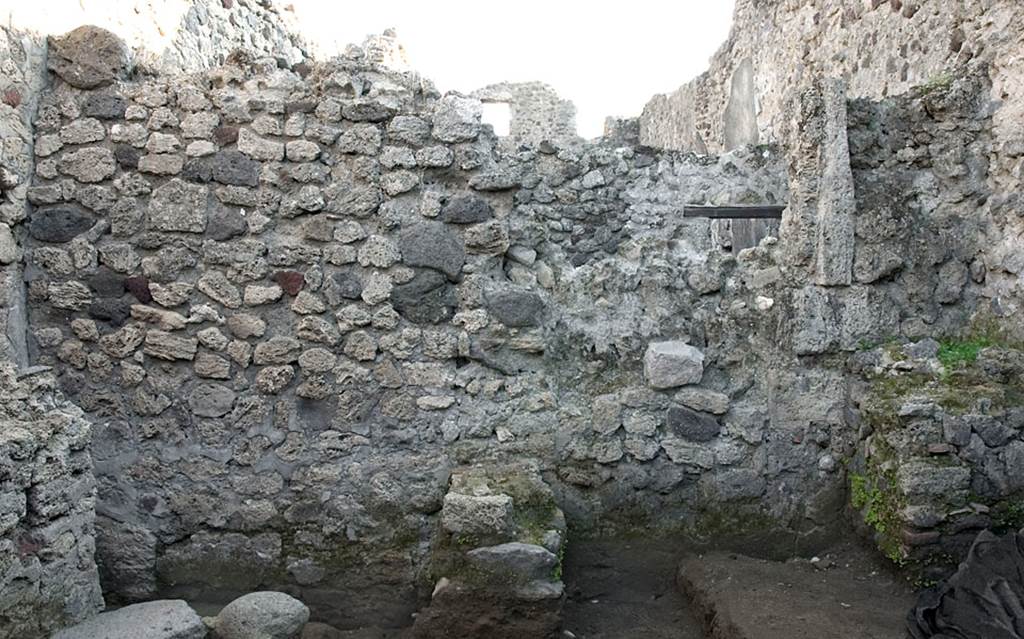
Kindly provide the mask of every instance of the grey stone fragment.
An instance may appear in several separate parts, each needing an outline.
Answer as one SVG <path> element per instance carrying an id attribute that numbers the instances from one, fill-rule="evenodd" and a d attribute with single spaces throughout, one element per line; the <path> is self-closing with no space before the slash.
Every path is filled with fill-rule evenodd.
<path id="1" fill-rule="evenodd" d="M 269 161 L 279 161 L 284 159 L 285 153 L 285 148 L 284 143 L 269 140 L 262 138 L 249 129 L 244 128 L 239 130 L 237 145 L 238 150 L 256 160 Z"/>
<path id="2" fill-rule="evenodd" d="M 456 493 L 447 493 L 444 498 L 441 516 L 442 525 L 446 531 L 454 535 L 465 534 L 499 535 L 509 533 L 514 527 L 512 498 L 505 494 L 476 496 Z"/>
<path id="3" fill-rule="evenodd" d="M 97 119 L 91 118 L 78 119 L 61 128 L 59 133 L 61 141 L 65 144 L 83 144 L 102 141 L 106 136 L 106 132 L 105 128 Z"/>
<path id="4" fill-rule="evenodd" d="M 512 577 L 517 580 L 550 579 L 553 571 L 558 562 L 557 556 L 542 546 L 517 542 L 512 542 L 493 546 L 478 548 L 468 552 L 467 557 L 477 568 L 485 571 Z"/>
<path id="5" fill-rule="evenodd" d="M 208 192 L 205 187 L 187 183 L 175 177 L 153 191 L 148 208 L 148 217 L 149 225 L 153 230 L 201 233 L 206 229 Z"/>
<path id="6" fill-rule="evenodd" d="M 712 416 L 704 413 L 700 413 L 681 406 L 671 406 L 666 413 L 666 423 L 668 431 L 682 439 L 694 442 L 707 442 L 717 437 L 722 427 L 718 420 Z"/>
<path id="7" fill-rule="evenodd" d="M 20 255 L 20 250 L 18 244 L 15 240 L 9 225 L 5 223 L 0 223 L 0 265 L 9 264 L 19 259 Z"/>
<path id="8" fill-rule="evenodd" d="M 967 265 L 958 260 L 950 260 L 941 266 L 938 273 L 938 280 L 935 292 L 935 298 L 939 303 L 950 304 L 957 301 L 960 297 L 969 277 L 969 271 Z"/>
<path id="9" fill-rule="evenodd" d="M 360 299 L 363 291 L 363 285 L 359 275 L 352 271 L 344 270 L 331 275 L 326 281 L 323 287 L 323 291 L 328 303 L 332 306 L 338 306 L 346 300 L 353 300 Z"/>
<path id="10" fill-rule="evenodd" d="M 249 229 L 245 218 L 237 208 L 225 206 L 215 206 L 209 214 L 206 235 L 215 241 L 225 241 L 245 234 Z"/>
<path id="11" fill-rule="evenodd" d="M 676 402 L 694 410 L 706 412 L 718 415 L 723 414 L 729 410 L 729 397 L 722 393 L 698 387 L 686 387 L 679 390 L 673 398 Z"/>
<path id="12" fill-rule="evenodd" d="M 82 105 L 82 113 L 86 116 L 102 119 L 120 119 L 124 117 L 127 104 L 126 100 L 121 96 L 115 93 L 102 93 L 98 92 L 87 95 Z"/>
<path id="13" fill-rule="evenodd" d="M 455 290 L 439 272 L 426 270 L 419 270 L 410 282 L 394 286 L 391 292 L 391 304 L 397 312 L 411 322 L 419 324 L 433 324 L 445 321 L 451 317 L 457 304 Z"/>
<path id="14" fill-rule="evenodd" d="M 489 313 L 508 327 L 521 328 L 539 326 L 544 316 L 545 306 L 543 299 L 538 295 L 530 291 L 503 290 L 486 293 L 486 306 Z"/>
<path id="15" fill-rule="evenodd" d="M 458 224 L 468 224 L 486 221 L 492 218 L 494 214 L 493 208 L 486 200 L 470 195 L 453 198 L 442 208 L 442 219 L 446 222 Z"/>
<path id="16" fill-rule="evenodd" d="M 419 145 L 426 142 L 430 134 L 430 125 L 424 120 L 416 116 L 398 115 L 389 122 L 387 129 L 387 134 L 392 141 L 405 143 L 412 145 Z"/>
<path id="17" fill-rule="evenodd" d="M 94 26 L 82 26 L 60 37 L 50 37 L 49 42 L 48 68 L 53 71 L 71 86 L 81 89 L 90 89 L 110 84 L 115 81 L 126 77 L 132 68 L 129 50 L 123 41 L 110 31 Z"/>
<path id="18" fill-rule="evenodd" d="M 162 330 L 151 330 L 146 335 L 144 347 L 144 353 L 152 357 L 169 361 L 180 360 L 193 360 L 198 347 L 198 340 L 193 338 L 176 336 Z"/>
<path id="19" fill-rule="evenodd" d="M 794 292 L 794 315 L 793 344 L 795 352 L 799 355 L 817 354 L 825 352 L 835 347 L 839 331 L 835 314 L 826 291 L 816 287 L 806 287 Z"/>
<path id="20" fill-rule="evenodd" d="M 63 243 L 68 242 L 91 228 L 95 223 L 95 218 L 80 208 L 63 206 L 46 209 L 37 209 L 32 212 L 29 224 L 29 234 L 36 240 L 52 243 Z"/>
<path id="21" fill-rule="evenodd" d="M 703 367 L 704 355 L 699 349 L 680 341 L 668 341 L 649 344 L 644 357 L 644 367 L 645 377 L 652 388 L 659 389 L 665 389 L 690 384 L 699 383 L 703 375 Z"/>
<path id="22" fill-rule="evenodd" d="M 251 593 L 234 600 L 225 607 L 215 619 L 214 626 L 219 639 L 293 639 L 308 621 L 310 613 L 308 607 L 296 599 L 284 593 L 264 591 Z"/>
<path id="23" fill-rule="evenodd" d="M 204 383 L 196 386 L 190 395 L 188 401 L 191 411 L 197 416 L 214 418 L 223 416 L 232 410 L 236 397 L 234 391 L 220 384 Z"/>
<path id="24" fill-rule="evenodd" d="M 137 166 L 139 172 L 157 175 L 175 175 L 181 172 L 184 166 L 184 159 L 181 155 L 166 153 L 154 153 L 145 155 L 139 158 Z"/>
<path id="25" fill-rule="evenodd" d="M 301 344 L 297 339 L 283 336 L 276 336 L 256 346 L 253 360 L 256 365 L 277 364 L 287 364 L 297 361 L 301 351 Z"/>
<path id="26" fill-rule="evenodd" d="M 970 487 L 971 469 L 967 466 L 956 466 L 940 463 L 930 463 L 924 460 L 910 460 L 897 468 L 897 483 L 899 490 L 909 498 L 940 498 L 953 503 L 965 497 Z"/>
<path id="27" fill-rule="evenodd" d="M 478 137 L 481 125 L 482 106 L 479 100 L 454 94 L 444 96 L 437 104 L 433 119 L 432 136 L 441 141 L 450 143 L 470 141 Z"/>
<path id="28" fill-rule="evenodd" d="M 205 639 L 207 630 L 198 614 L 183 600 L 159 600 L 130 605 L 113 611 L 103 613 L 85 622 L 63 630 L 54 635 L 52 639 Z"/>
<path id="29" fill-rule="evenodd" d="M 422 222 L 413 226 L 402 229 L 399 238 L 399 245 L 404 263 L 409 266 L 417 266 L 435 269 L 443 273 L 453 280 L 459 277 L 466 259 L 465 248 L 460 238 L 441 222 Z"/>
<path id="30" fill-rule="evenodd" d="M 113 176 L 116 171 L 117 163 L 113 153 L 110 149 L 103 147 L 85 147 L 61 156 L 58 165 L 59 171 L 74 178 L 80 182 L 87 183 L 97 183 Z"/>

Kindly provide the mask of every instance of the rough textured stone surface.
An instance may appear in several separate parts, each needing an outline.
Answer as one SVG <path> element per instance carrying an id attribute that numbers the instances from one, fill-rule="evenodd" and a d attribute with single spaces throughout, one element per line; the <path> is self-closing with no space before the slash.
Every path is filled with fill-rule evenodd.
<path id="1" fill-rule="evenodd" d="M 95 220 L 90 214 L 78 208 L 70 207 L 56 207 L 58 208 L 40 209 L 34 212 L 29 225 L 29 232 L 33 238 L 44 242 L 57 243 L 63 243 L 68 242 L 93 227 Z"/>
<path id="2" fill-rule="evenodd" d="M 207 189 L 201 186 L 189 184 L 178 179 L 173 179 L 154 190 L 148 208 L 148 223 L 152 229 L 162 231 L 174 231 L 194 233 L 201 233 L 206 229 L 207 219 Z"/>
<path id="3" fill-rule="evenodd" d="M 301 602 L 286 594 L 277 592 L 255 592 L 236 599 L 230 603 L 219 613 L 214 622 L 215 632 L 223 639 L 291 639 L 296 636 L 309 619 L 309 609 Z"/>
<path id="4" fill-rule="evenodd" d="M 651 387 L 658 389 L 665 389 L 690 384 L 699 383 L 703 375 L 704 361 L 704 355 L 699 349 L 683 342 L 656 342 L 648 345 L 644 358 L 644 375 Z"/>
<path id="5" fill-rule="evenodd" d="M 109 84 L 125 78 L 132 68 L 129 51 L 124 42 L 110 31 L 93 26 L 82 26 L 60 37 L 51 38 L 49 42 L 50 52 L 48 66 L 62 79 L 73 87 L 81 89 L 91 89 Z"/>
<path id="6" fill-rule="evenodd" d="M 458 279 L 466 259 L 464 244 L 454 232 L 442 224 L 434 222 L 422 222 L 403 231 L 399 237 L 399 245 L 404 262 L 409 266 L 430 268 L 442 272 L 450 279 Z"/>
<path id="7" fill-rule="evenodd" d="M 18 370 L 8 362 L 0 362 L 0 501 L 0 569 L 0 621 L 0 637 L 47 637 L 62 627 L 80 622 L 102 610 L 103 604 L 93 552 L 95 544 L 95 483 L 88 446 L 92 437 L 90 425 L 81 410 L 62 399 L 53 376 L 44 369 Z M 69 637 L 85 637 L 85 634 L 63 634 Z"/>
<path id="8" fill-rule="evenodd" d="M 849 99 L 827 91 L 819 68 L 773 88 L 788 100 L 784 127 L 771 137 L 760 121 L 777 102 L 763 93 L 762 58 L 744 55 L 702 100 L 728 111 L 729 140 L 761 144 L 704 157 L 641 146 L 636 122 L 619 121 L 599 140 L 495 138 L 479 121 L 480 98 L 439 94 L 418 76 L 393 72 L 378 62 L 389 38 L 322 64 L 260 58 L 275 31 L 237 27 L 204 29 L 214 52 L 244 32 L 256 53 L 203 63 L 217 67 L 193 76 L 140 74 L 94 92 L 24 81 L 21 70 L 42 55 L 0 29 L 4 72 L 32 104 L 2 111 L 0 214 L 21 256 L 0 269 L 0 344 L 24 362 L 55 367 L 62 390 L 104 427 L 92 448 L 104 525 L 97 547 L 112 600 L 188 595 L 199 599 L 266 587 L 293 592 L 329 623 L 403 625 L 424 598 L 416 587 L 440 560 L 466 561 L 469 550 L 518 542 L 555 550 L 565 520 L 530 471 L 470 482 L 469 461 L 488 468 L 532 458 L 577 520 L 607 530 L 670 527 L 730 544 L 735 525 L 720 531 L 723 513 L 754 526 L 765 554 L 814 553 L 844 527 L 851 451 L 873 444 L 859 395 L 866 371 L 891 370 L 873 344 L 959 334 L 977 313 L 1012 331 L 1019 296 L 1019 147 L 1007 126 L 1017 92 L 1009 57 L 983 53 L 993 72 L 972 64 L 935 86 L 877 101 Z M 899 486 L 917 486 L 909 540 L 954 537 L 960 514 L 925 494 L 944 486 L 956 500 L 973 491 L 995 507 L 1021 485 L 1014 468 L 1024 455 L 1012 409 L 999 414 L 982 401 L 954 419 L 933 422 L 938 410 L 906 401 L 907 440 L 889 444 L 907 458 Z M 416 624 L 465 637 L 477 619 L 531 618 L 535 629 L 556 627 L 562 585 L 552 580 L 474 584 L 449 571 Z M 442 526 L 446 492 L 470 499 L 508 495 L 514 514 L 510 534 L 461 546 Z M 682 206 L 694 204 L 786 204 L 784 219 L 758 235 L 739 222 L 681 216 Z M 63 242 L 45 242 L 29 231 L 38 211 L 78 206 L 97 222 Z M 266 9 L 257 3 L 204 2 L 186 21 L 246 20 Z M 810 31 L 867 13 L 757 6 L 758 11 L 796 11 Z M 842 166 L 829 169 L 845 131 L 853 189 L 831 187 Z M 653 342 L 686 342 L 686 357 L 654 353 L 656 374 L 645 373 L 645 349 Z M 816 279 L 822 260 L 850 256 L 851 279 Z M 834 242 L 820 224 L 831 210 L 853 229 Z M 86 110 L 92 95 L 122 97 L 124 108 Z M 990 7 L 1008 34 L 1019 22 L 1001 1 Z M 922 458 L 948 456 L 948 472 Z M 1000 379 L 1012 369 L 985 360 Z M 923 375 L 933 362 L 905 364 Z M 474 205 L 444 213 L 459 198 Z M 528 104 L 526 89 L 507 94 Z"/>
<path id="9" fill-rule="evenodd" d="M 54 639 L 150 639 L 202 639 L 207 636 L 207 630 L 197 613 L 191 609 L 184 600 L 160 600 L 135 604 L 109 612 L 105 612 L 83 623 L 64 630 L 54 635 Z"/>

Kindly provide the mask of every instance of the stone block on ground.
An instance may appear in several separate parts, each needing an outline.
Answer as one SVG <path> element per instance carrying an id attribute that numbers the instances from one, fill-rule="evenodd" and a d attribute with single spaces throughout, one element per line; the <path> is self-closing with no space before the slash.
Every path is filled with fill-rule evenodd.
<path id="1" fill-rule="evenodd" d="M 132 605 L 108 612 L 104 612 L 85 622 L 63 630 L 54 635 L 53 639 L 204 639 L 207 635 L 207 630 L 198 614 L 183 600 L 159 600 Z"/>

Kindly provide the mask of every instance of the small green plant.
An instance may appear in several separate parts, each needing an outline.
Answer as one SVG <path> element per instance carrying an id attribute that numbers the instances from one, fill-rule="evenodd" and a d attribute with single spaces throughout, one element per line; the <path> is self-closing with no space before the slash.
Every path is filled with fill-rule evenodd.
<path id="1" fill-rule="evenodd" d="M 557 554 L 557 562 L 552 571 L 552 581 L 556 582 L 561 581 L 563 574 L 563 569 L 566 547 L 568 541 L 567 537 L 563 539 Z"/>
<path id="2" fill-rule="evenodd" d="M 934 75 L 924 84 L 920 86 L 921 95 L 927 95 L 939 91 L 947 90 L 952 84 L 954 77 L 949 71 L 944 71 Z"/>
<path id="3" fill-rule="evenodd" d="M 993 345 L 992 339 L 984 335 L 980 335 L 962 340 L 945 340 L 940 343 L 938 358 L 945 368 L 947 373 L 975 362 L 983 349 Z"/>
<path id="4" fill-rule="evenodd" d="M 865 523 L 876 532 L 879 549 L 892 561 L 898 565 L 903 565 L 905 561 L 905 553 L 899 538 L 901 501 L 893 471 L 885 472 L 875 467 L 870 470 L 872 477 L 856 473 L 850 473 L 851 491 L 851 505 L 862 513 Z"/>

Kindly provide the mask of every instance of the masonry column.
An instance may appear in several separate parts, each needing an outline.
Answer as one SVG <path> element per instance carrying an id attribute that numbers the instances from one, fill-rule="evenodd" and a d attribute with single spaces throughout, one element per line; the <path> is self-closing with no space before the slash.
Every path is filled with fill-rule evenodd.
<path id="1" fill-rule="evenodd" d="M 854 219 L 855 205 L 854 190 L 847 136 L 846 86 L 843 80 L 830 78 L 822 81 L 821 90 L 824 121 L 824 134 L 819 151 L 822 174 L 818 184 L 816 244 L 815 255 L 816 267 L 815 282 L 821 286 L 845 286 L 851 283 L 854 246 Z"/>

